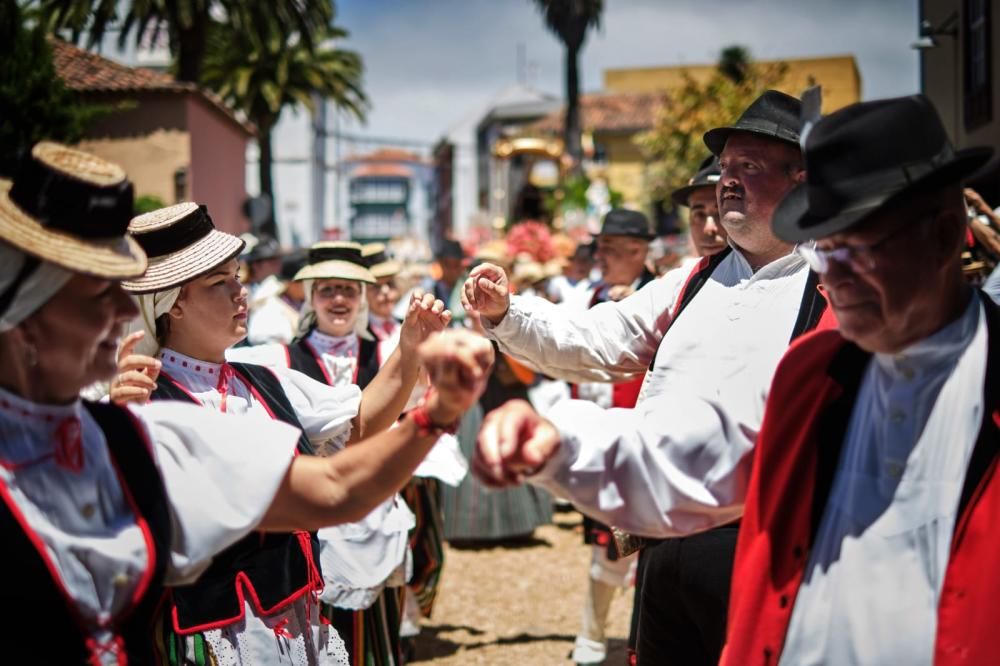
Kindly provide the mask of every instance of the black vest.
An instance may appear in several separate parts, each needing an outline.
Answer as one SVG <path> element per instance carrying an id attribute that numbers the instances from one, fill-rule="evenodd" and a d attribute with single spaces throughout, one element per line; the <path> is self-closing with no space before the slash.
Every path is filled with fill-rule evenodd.
<path id="1" fill-rule="evenodd" d="M 300 372 L 321 383 L 330 384 L 325 369 L 322 365 L 322 361 L 304 338 L 300 338 L 286 346 L 290 368 Z M 363 390 L 368 385 L 378 372 L 380 367 L 380 360 L 378 356 L 378 341 L 360 337 L 355 384 Z"/>
<path id="2" fill-rule="evenodd" d="M 8 640 L 3 649 L 5 664 L 85 664 L 95 655 L 95 649 L 87 645 L 88 634 L 80 624 L 74 609 L 69 607 L 61 587 L 53 578 L 38 551 L 5 501 L 0 501 L 0 531 L 4 536 L 4 565 L 3 602 L 0 606 L 0 620 L 7 629 Z M 126 496 L 131 495 L 140 517 L 146 521 L 152 538 L 152 549 L 149 555 L 153 564 L 152 578 L 135 605 L 131 606 L 112 620 L 110 627 L 124 649 L 124 654 L 130 664 L 152 664 L 152 622 L 163 595 L 163 578 L 170 555 L 171 527 L 167 496 L 158 470 L 144 436 L 128 412 L 114 405 L 83 402 L 105 435 L 111 459 L 120 471 Z"/>
<path id="3" fill-rule="evenodd" d="M 231 623 L 243 613 L 243 605 L 237 593 L 238 577 L 243 578 L 245 584 L 251 586 L 260 610 L 268 612 L 322 586 L 319 559 L 319 545 L 315 535 L 304 532 L 288 533 L 252 532 L 216 556 L 212 563 L 194 584 L 172 588 L 170 592 L 172 606 L 174 630 L 181 634 L 188 634 Z M 270 370 L 261 366 L 239 363 L 231 363 L 239 378 L 254 389 L 276 419 L 302 429 L 294 411 L 277 378 Z M 151 398 L 155 400 L 175 400 L 198 403 L 195 398 L 162 372 Z M 314 449 L 303 432 L 298 443 L 298 452 L 313 455 Z"/>

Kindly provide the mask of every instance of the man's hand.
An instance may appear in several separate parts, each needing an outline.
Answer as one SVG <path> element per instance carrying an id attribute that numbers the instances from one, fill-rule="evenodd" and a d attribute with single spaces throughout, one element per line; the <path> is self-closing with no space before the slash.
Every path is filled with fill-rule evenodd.
<path id="1" fill-rule="evenodd" d="M 126 336 L 121 345 L 118 355 L 118 373 L 111 383 L 110 394 L 110 400 L 118 404 L 135 403 L 145 403 L 149 401 L 151 394 L 156 389 L 156 380 L 163 364 L 158 360 L 148 356 L 134 353 L 134 349 L 139 340 L 145 335 L 144 331 L 138 331 Z"/>
<path id="2" fill-rule="evenodd" d="M 505 272 L 498 266 L 487 263 L 483 263 L 473 269 L 464 284 L 461 296 L 463 305 L 468 312 L 477 312 L 495 325 L 501 321 L 508 311 L 510 302 L 508 277 Z"/>
<path id="3" fill-rule="evenodd" d="M 436 389 L 432 394 L 427 406 L 428 411 L 436 423 L 447 423 L 456 420 L 478 400 L 485 387 L 494 358 L 493 345 L 483 337 L 464 330 L 455 329 L 433 335 L 418 348 L 419 358 L 426 369 L 432 386 Z"/>
<path id="4" fill-rule="evenodd" d="M 452 315 L 441 300 L 435 299 L 433 295 L 425 293 L 417 288 L 412 295 L 406 315 L 400 330 L 400 340 L 399 345 L 404 353 L 415 356 L 418 347 L 434 333 L 441 331 L 447 327 L 451 320 Z"/>
<path id="5" fill-rule="evenodd" d="M 559 433 L 553 424 L 539 415 L 528 403 L 522 400 L 511 400 L 488 414 L 485 418 L 480 431 L 472 463 L 473 472 L 483 484 L 494 487 L 502 487 L 522 483 L 525 476 L 534 473 L 557 452 L 560 442 Z"/>

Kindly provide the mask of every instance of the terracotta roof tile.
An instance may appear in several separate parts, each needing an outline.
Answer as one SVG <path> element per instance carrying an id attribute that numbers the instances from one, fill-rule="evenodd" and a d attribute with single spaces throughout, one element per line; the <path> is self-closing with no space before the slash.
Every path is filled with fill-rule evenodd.
<path id="1" fill-rule="evenodd" d="M 663 93 L 610 93 L 608 94 L 589 94 L 580 96 L 580 108 L 581 126 L 584 131 L 637 131 L 649 129 L 655 124 L 656 114 L 665 100 Z M 565 112 L 564 108 L 551 113 L 523 129 L 524 133 L 537 134 L 557 134 L 562 132 Z"/>
<path id="2" fill-rule="evenodd" d="M 251 135 L 256 134 L 253 124 L 242 120 L 216 95 L 192 83 L 177 81 L 168 74 L 144 68 L 133 68 L 113 61 L 98 54 L 82 49 L 55 37 L 49 37 L 56 71 L 69 89 L 83 93 L 130 93 L 153 92 L 188 93 L 199 95 Z"/>
<path id="3" fill-rule="evenodd" d="M 412 171 L 403 165 L 384 163 L 363 163 L 351 172 L 351 176 L 355 178 L 360 177 L 394 177 L 409 178 L 413 176 Z"/>
<path id="4" fill-rule="evenodd" d="M 396 148 L 381 148 L 370 153 L 353 155 L 349 156 L 342 161 L 346 162 L 404 162 L 425 163 L 424 158 L 415 153 Z"/>

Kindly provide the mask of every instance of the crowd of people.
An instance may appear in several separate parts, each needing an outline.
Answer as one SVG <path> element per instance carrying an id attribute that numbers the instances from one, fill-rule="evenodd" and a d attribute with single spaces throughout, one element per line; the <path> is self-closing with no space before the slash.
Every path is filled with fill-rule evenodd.
<path id="1" fill-rule="evenodd" d="M 11 551 L 7 625 L 25 627 L 8 648 L 15 663 L 316 664 L 391 666 L 405 663 L 433 609 L 444 565 L 444 544 L 525 539 L 560 506 L 580 510 L 591 566 L 579 576 L 585 599 L 570 661 L 594 665 L 607 659 L 607 618 L 616 590 L 635 584 L 629 659 L 637 664 L 983 664 L 1000 659 L 989 632 L 995 580 L 987 564 L 1000 548 L 989 526 L 1000 503 L 997 329 L 1000 324 L 1000 217 L 964 182 L 989 161 L 991 148 L 953 149 L 933 107 L 922 95 L 856 104 L 821 118 L 816 90 L 804 101 L 768 90 L 731 123 L 705 134 L 706 159 L 671 199 L 687 212 L 690 254 L 662 275 L 650 263 L 651 226 L 638 210 L 611 209 L 592 242 L 567 247 L 562 258 L 520 256 L 501 239 L 474 250 L 450 239 L 434 248 L 434 273 L 423 278 L 383 244 L 324 241 L 300 250 L 284 250 L 271 238 L 216 230 L 206 206 L 187 201 L 134 217 L 132 184 L 119 166 L 50 141 L 36 144 L 12 181 L 0 181 L 0 516 Z"/>

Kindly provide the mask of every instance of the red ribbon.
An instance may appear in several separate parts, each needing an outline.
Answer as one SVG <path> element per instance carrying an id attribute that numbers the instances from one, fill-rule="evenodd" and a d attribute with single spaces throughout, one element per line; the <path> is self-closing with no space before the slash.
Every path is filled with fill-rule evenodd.
<path id="1" fill-rule="evenodd" d="M 57 464 L 62 467 L 78 473 L 84 468 L 84 456 L 81 424 L 78 418 L 74 416 L 69 416 L 62 421 L 55 431 L 56 447 L 54 457 Z"/>
<path id="2" fill-rule="evenodd" d="M 220 412 L 227 412 L 227 398 L 230 381 L 234 375 L 234 369 L 228 363 L 224 363 L 220 366 L 219 379 L 216 387 L 221 397 Z"/>

